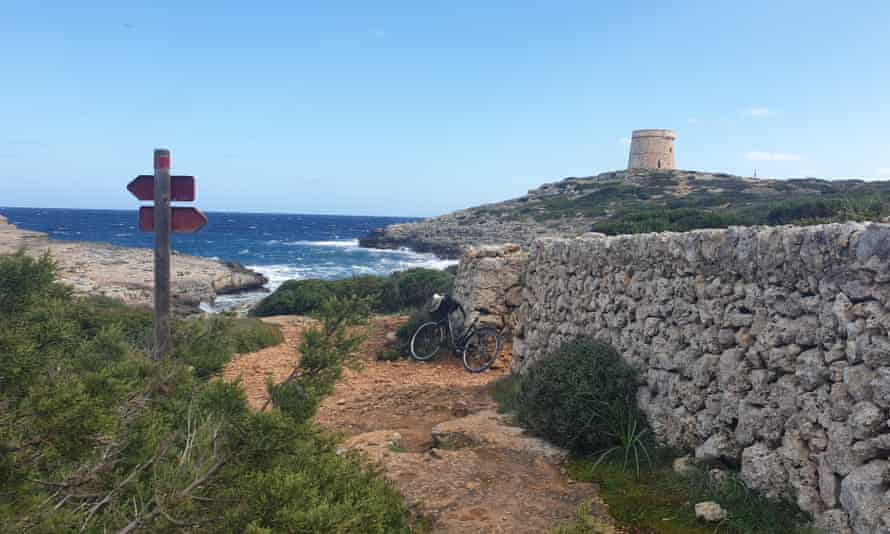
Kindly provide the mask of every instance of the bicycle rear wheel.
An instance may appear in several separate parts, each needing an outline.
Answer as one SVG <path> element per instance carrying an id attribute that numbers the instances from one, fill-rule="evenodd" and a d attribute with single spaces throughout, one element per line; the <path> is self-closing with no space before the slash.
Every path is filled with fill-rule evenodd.
<path id="1" fill-rule="evenodd" d="M 486 327 L 478 330 L 468 339 L 463 349 L 462 354 L 464 367 L 471 373 L 478 373 L 487 370 L 495 362 L 500 350 L 500 336 L 496 329 Z"/>
<path id="2" fill-rule="evenodd" d="M 411 354 L 414 359 L 418 361 L 427 361 L 433 358 L 437 354 L 444 342 L 445 337 L 443 328 L 436 322 L 427 322 L 420 326 L 411 338 L 410 347 Z"/>

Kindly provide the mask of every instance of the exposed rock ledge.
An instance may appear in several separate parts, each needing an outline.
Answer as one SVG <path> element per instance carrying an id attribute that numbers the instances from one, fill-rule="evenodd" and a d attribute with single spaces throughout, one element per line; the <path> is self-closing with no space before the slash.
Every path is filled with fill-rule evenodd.
<path id="1" fill-rule="evenodd" d="M 528 247 L 534 239 L 542 237 L 574 237 L 593 231 L 611 234 L 635 233 L 646 229 L 648 224 L 662 219 L 668 211 L 699 225 L 722 227 L 737 225 L 760 225 L 801 222 L 807 218 L 801 214 L 781 213 L 772 221 L 768 215 L 780 203 L 790 201 L 822 205 L 830 199 L 855 198 L 887 198 L 890 194 L 890 182 L 866 182 L 859 180 L 792 179 L 784 180 L 748 178 L 721 173 L 687 170 L 644 170 L 639 169 L 607 172 L 587 177 L 572 177 L 538 187 L 517 198 L 460 210 L 421 221 L 389 225 L 358 240 L 362 247 L 390 249 L 407 248 L 420 252 L 432 252 L 441 257 L 457 259 L 471 247 L 512 243 Z M 677 223 L 678 231 L 686 228 Z"/>
<path id="2" fill-rule="evenodd" d="M 102 295 L 119 299 L 130 305 L 151 307 L 153 296 L 153 252 L 149 249 L 121 247 L 98 243 L 51 240 L 43 233 L 18 229 L 0 215 L 0 254 L 12 254 L 23 247 L 29 255 L 38 256 L 48 252 L 57 263 L 59 280 L 72 287 L 77 294 Z M 175 311 L 187 313 L 196 311 L 201 302 L 212 302 L 216 295 L 262 288 L 267 281 L 264 276 L 239 265 L 220 262 L 174 252 L 172 259 L 172 297 Z"/>

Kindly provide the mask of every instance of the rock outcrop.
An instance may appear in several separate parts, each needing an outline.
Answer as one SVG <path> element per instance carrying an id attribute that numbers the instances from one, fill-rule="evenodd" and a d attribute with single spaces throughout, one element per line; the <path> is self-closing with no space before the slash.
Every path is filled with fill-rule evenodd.
<path id="1" fill-rule="evenodd" d="M 109 296 L 137 306 L 151 306 L 153 298 L 153 251 L 149 249 L 120 247 L 97 243 L 49 240 L 44 233 L 20 230 L 0 215 L 0 254 L 11 254 L 23 248 L 29 255 L 38 256 L 48 253 L 57 264 L 59 281 L 72 287 L 77 294 Z M 236 264 L 229 264 L 174 252 L 172 258 L 172 297 L 175 310 L 184 313 L 196 312 L 201 302 L 213 302 L 216 295 L 263 288 L 267 280 L 262 275 Z"/>
<path id="2" fill-rule="evenodd" d="M 769 180 L 698 171 L 634 169 L 608 172 L 584 178 L 573 177 L 543 185 L 518 198 L 461 210 L 422 221 L 390 225 L 358 240 L 363 247 L 391 249 L 408 248 L 421 252 L 431 252 L 443 257 L 458 258 L 470 247 L 516 243 L 526 248 L 535 239 L 541 237 L 575 237 L 590 231 L 599 231 L 611 234 L 634 233 L 664 229 L 716 228 L 737 224 L 786 224 L 813 218 L 824 219 L 833 215 L 832 206 L 847 200 L 855 202 L 863 197 L 890 198 L 890 182 L 866 182 L 859 180 L 830 180 L 808 179 Z"/>
<path id="3" fill-rule="evenodd" d="M 641 372 L 645 382 L 638 392 L 639 401 L 659 438 L 668 444 L 691 451 L 703 462 L 740 468 L 742 477 L 749 486 L 771 496 L 786 495 L 817 518 L 817 525 L 831 533 L 890 533 L 890 281 L 890 225 L 846 223 L 807 227 L 757 227 L 619 236 L 588 235 L 571 239 L 541 238 L 532 243 L 522 278 L 522 303 L 516 316 L 513 369 L 521 373 L 554 352 L 564 341 L 586 335 L 612 343 Z M 474 268 L 462 267 L 458 275 L 473 275 Z"/>

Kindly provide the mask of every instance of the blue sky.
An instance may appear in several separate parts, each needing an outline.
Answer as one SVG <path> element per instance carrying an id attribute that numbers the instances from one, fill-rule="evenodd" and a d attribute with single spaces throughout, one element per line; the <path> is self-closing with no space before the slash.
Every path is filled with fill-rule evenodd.
<path id="1" fill-rule="evenodd" d="M 198 207 L 215 210 L 426 216 L 523 194 L 527 189 L 568 176 L 584 176 L 625 167 L 630 131 L 639 128 L 675 128 L 679 167 L 778 177 L 796 176 L 890 178 L 890 1 L 655 2 L 465 1 L 294 2 L 51 2 L 6 0 L 0 14 L 0 206 L 136 208 L 124 187 L 132 176 L 150 171 L 152 148 L 171 148 L 174 172 L 198 176 Z"/>

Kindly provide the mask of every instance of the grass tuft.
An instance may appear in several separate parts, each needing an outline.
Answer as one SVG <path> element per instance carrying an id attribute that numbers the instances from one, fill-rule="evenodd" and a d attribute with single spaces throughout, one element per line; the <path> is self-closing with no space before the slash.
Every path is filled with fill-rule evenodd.
<path id="1" fill-rule="evenodd" d="M 731 474 L 722 482 L 713 482 L 706 471 L 694 471 L 687 476 L 672 472 L 670 451 L 658 450 L 652 465 L 637 474 L 629 472 L 621 462 L 613 461 L 598 462 L 596 457 L 576 458 L 570 461 L 568 467 L 570 476 L 575 480 L 597 483 L 612 516 L 623 526 L 638 532 L 666 534 L 816 534 L 810 525 L 810 517 L 790 502 L 770 499 L 746 487 L 737 475 Z M 702 501 L 715 501 L 728 512 L 728 519 L 718 524 L 706 524 L 695 519 L 694 504 Z"/>

